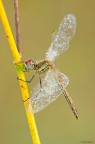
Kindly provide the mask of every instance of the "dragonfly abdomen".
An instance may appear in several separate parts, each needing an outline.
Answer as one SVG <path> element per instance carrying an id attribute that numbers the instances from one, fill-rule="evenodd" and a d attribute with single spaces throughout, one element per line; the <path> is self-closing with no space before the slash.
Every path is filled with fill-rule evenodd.
<path id="1" fill-rule="evenodd" d="M 65 98 L 66 98 L 67 101 L 72 111 L 77 119 L 79 119 L 79 116 L 76 108 L 73 102 L 72 98 L 71 98 L 65 88 L 63 92 Z"/>

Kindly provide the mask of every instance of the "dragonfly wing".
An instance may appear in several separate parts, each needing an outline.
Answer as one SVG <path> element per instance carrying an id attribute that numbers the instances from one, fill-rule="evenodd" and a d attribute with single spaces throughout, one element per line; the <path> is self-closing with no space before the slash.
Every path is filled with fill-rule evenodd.
<path id="1" fill-rule="evenodd" d="M 27 108 L 30 113 L 34 113 L 38 112 L 46 107 L 52 102 L 56 100 L 63 92 L 63 90 L 60 86 L 60 82 L 59 84 L 56 74 L 56 73 L 50 70 L 46 73 L 46 74 L 44 78 L 42 80 L 42 88 L 39 83 L 38 85 L 37 85 L 34 90 L 28 102 Z M 63 79 L 65 87 L 66 86 L 68 85 L 68 78 L 63 74 L 59 72 L 62 79 Z"/>
<path id="2" fill-rule="evenodd" d="M 73 37 L 75 33 L 76 29 L 76 19 L 74 15 L 70 14 L 66 15 L 65 17 L 61 22 L 58 29 L 54 35 L 53 33 L 51 44 L 46 53 L 46 59 L 52 61 L 54 61 L 55 58 L 63 52 L 68 49 L 69 45 L 69 43 Z"/>

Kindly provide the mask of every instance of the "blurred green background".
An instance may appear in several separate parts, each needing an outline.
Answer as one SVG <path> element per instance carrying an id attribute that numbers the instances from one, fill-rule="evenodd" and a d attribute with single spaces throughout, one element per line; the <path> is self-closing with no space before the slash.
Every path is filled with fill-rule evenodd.
<path id="1" fill-rule="evenodd" d="M 80 121 L 76 120 L 63 96 L 61 96 L 53 103 L 44 110 L 34 115 L 37 123 L 37 125 L 42 144 L 72 144 L 91 143 L 95 143 L 95 0 L 34 0 L 30 0 L 26 1 L 20 0 L 19 3 L 20 20 L 21 34 L 21 45 L 22 49 L 23 59 L 28 59 L 26 58 L 32 57 L 36 60 L 37 59 L 43 59 L 46 51 L 50 44 L 51 40 L 52 32 L 57 29 L 61 20 L 66 14 L 71 13 L 75 14 L 77 21 L 77 28 L 75 36 L 70 44 L 69 50 L 67 51 L 58 58 L 55 63 L 59 70 L 68 76 L 70 80 L 70 83 L 67 89 L 72 97 L 77 107 L 80 117 Z M 12 57 L 6 37 L 3 28 L 2 23 L 0 23 L 0 144 L 32 144 L 31 139 L 23 104 L 20 90 L 18 82 L 16 78 L 17 77 Z M 8 17 L 14 36 L 15 36 L 14 15 L 13 0 L 3 0 Z M 37 77 L 29 87 L 30 90 L 38 81 Z M 27 78 L 30 78 L 32 74 L 27 74 Z"/>

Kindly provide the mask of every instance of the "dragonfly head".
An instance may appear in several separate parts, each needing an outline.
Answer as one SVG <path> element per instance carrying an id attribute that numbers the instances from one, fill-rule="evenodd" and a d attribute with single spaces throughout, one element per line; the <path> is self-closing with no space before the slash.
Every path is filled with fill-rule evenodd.
<path id="1" fill-rule="evenodd" d="M 35 63 L 33 59 L 31 58 L 29 58 L 29 59 L 25 61 L 25 66 L 26 70 L 33 70 L 35 66 Z"/>

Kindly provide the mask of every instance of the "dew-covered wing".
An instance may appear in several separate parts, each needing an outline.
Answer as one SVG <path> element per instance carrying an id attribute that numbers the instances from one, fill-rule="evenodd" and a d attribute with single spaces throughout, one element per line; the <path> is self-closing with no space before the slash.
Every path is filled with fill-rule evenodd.
<path id="1" fill-rule="evenodd" d="M 61 86 L 60 85 L 60 81 L 59 83 L 58 78 L 55 72 L 51 71 L 48 71 L 45 76 L 42 80 L 42 88 L 39 83 L 38 85 L 37 85 L 34 90 L 29 100 L 27 105 L 27 109 L 30 113 L 34 113 L 38 112 L 46 107 L 52 102 L 56 100 L 63 92 L 63 90 Z M 65 88 L 68 85 L 69 81 L 67 76 L 66 76 L 62 73 L 58 71 L 57 71 L 63 81 Z"/>
<path id="2" fill-rule="evenodd" d="M 51 44 L 46 53 L 46 59 L 51 60 L 49 61 L 54 61 L 55 58 L 63 52 L 68 49 L 69 45 L 69 43 L 73 37 L 75 33 L 76 29 L 76 19 L 74 15 L 73 14 L 69 14 L 65 16 L 65 17 L 61 22 L 58 29 L 55 33 L 54 35 L 53 33 Z"/>

